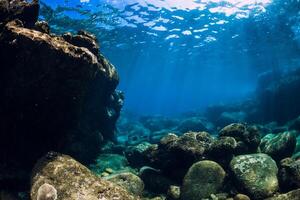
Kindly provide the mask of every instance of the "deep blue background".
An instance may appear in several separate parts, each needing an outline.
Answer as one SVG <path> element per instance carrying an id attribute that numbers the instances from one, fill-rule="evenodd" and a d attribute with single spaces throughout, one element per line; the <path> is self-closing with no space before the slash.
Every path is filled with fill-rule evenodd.
<path id="1" fill-rule="evenodd" d="M 293 68 L 299 61 L 299 26 L 299 1 L 292 0 L 284 4 L 284 1 L 254 0 L 247 1 L 237 0 L 211 1 L 190 1 L 169 0 L 165 1 L 153 0 L 144 1 L 136 0 L 109 1 L 101 0 L 82 3 L 78 0 L 60 1 L 42 0 L 55 11 L 51 16 L 46 16 L 45 11 L 41 11 L 41 18 L 47 18 L 54 32 L 74 31 L 81 28 L 87 29 L 98 36 L 101 47 L 101 51 L 118 69 L 121 81 L 118 88 L 126 93 L 125 109 L 141 114 L 171 114 L 196 109 L 203 109 L 211 104 L 231 102 L 247 97 L 255 91 L 257 79 L 260 73 L 267 71 Z"/>

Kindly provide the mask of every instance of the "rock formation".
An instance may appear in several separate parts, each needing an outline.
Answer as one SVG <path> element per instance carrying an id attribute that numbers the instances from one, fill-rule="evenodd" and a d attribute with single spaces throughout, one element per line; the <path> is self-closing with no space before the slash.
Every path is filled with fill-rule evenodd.
<path id="1" fill-rule="evenodd" d="M 38 16 L 38 2 L 34 1 L 30 3 L 20 0 L 11 1 L 3 0 L 0 5 L 1 14 L 0 19 L 0 91 L 1 114 L 0 131 L 0 186 L 5 182 L 5 186 L 10 187 L 15 186 L 15 180 L 24 178 L 32 168 L 34 162 L 44 154 L 51 150 L 69 154 L 84 163 L 89 163 L 96 157 L 103 140 L 113 139 L 115 126 L 123 101 L 123 94 L 115 90 L 118 84 L 118 75 L 113 65 L 98 52 L 99 48 L 96 38 L 92 35 L 84 31 L 79 31 L 77 35 L 66 34 L 62 36 L 57 36 L 49 33 L 49 27 L 46 22 L 37 22 Z"/>

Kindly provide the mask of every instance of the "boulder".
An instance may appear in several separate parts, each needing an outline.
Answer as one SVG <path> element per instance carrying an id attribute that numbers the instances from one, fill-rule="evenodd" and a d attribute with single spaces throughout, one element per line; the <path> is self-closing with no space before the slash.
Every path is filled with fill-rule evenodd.
<path id="1" fill-rule="evenodd" d="M 269 155 L 274 159 L 277 161 L 279 161 L 284 158 L 292 156 L 296 146 L 296 137 L 294 133 L 290 131 L 288 131 L 275 135 L 271 135 L 269 134 L 264 137 L 260 145 L 261 152 L 265 153 Z"/>
<path id="2" fill-rule="evenodd" d="M 232 160 L 237 144 L 236 140 L 232 137 L 221 137 L 213 141 L 208 151 L 209 158 L 210 158 L 215 161 L 216 161 L 223 166 L 228 166 L 229 162 Z"/>
<path id="3" fill-rule="evenodd" d="M 93 200 L 100 199 L 109 199 L 132 200 L 139 199 L 131 195 L 124 189 L 113 183 L 100 178 L 95 175 L 84 166 L 69 156 L 51 152 L 38 161 L 33 170 L 30 195 L 32 200 L 43 200 L 48 199 L 52 200 L 59 199 L 69 200 L 80 199 L 89 199 Z"/>
<path id="4" fill-rule="evenodd" d="M 27 179 L 35 161 L 48 151 L 52 150 L 68 154 L 85 163 L 90 163 L 96 158 L 103 140 L 114 139 L 115 124 L 124 100 L 122 94 L 115 90 L 118 83 L 118 75 L 114 67 L 104 57 L 96 55 L 84 47 L 74 45 L 66 41 L 61 37 L 47 34 L 33 29 L 25 28 L 29 18 L 18 17 L 23 21 L 18 20 L 9 22 L 0 31 L 0 58 L 1 62 L 0 77 L 0 92 L 1 115 L 5 116 L 0 123 L 0 160 L 5 162 L 0 162 L 0 183 L 9 188 L 16 186 L 19 181 L 15 180 Z"/>
<path id="5" fill-rule="evenodd" d="M 191 166 L 183 180 L 183 183 L 181 193 L 181 200 L 197 200 L 210 197 L 211 194 L 215 194 L 219 192 L 222 188 L 226 174 L 222 167 L 218 163 L 208 160 L 200 161 L 196 163 Z"/>
<path id="6" fill-rule="evenodd" d="M 260 134 L 258 128 L 255 126 L 251 126 L 246 124 L 238 123 L 233 123 L 223 128 L 220 132 L 219 136 L 221 137 L 225 136 L 232 137 L 237 141 L 237 145 L 235 153 L 238 154 L 256 153 L 259 145 L 260 143 Z"/>
<path id="7" fill-rule="evenodd" d="M 134 146 L 129 146 L 125 151 L 126 158 L 127 158 L 131 166 L 137 167 L 141 167 L 146 165 L 149 164 L 149 161 L 147 157 L 146 152 L 149 147 L 150 149 L 152 145 L 151 144 L 147 142 L 144 142 Z"/>
<path id="8" fill-rule="evenodd" d="M 151 148 L 147 149 L 146 153 L 151 165 L 155 168 L 162 169 L 163 173 L 174 180 L 180 182 L 186 173 L 189 167 L 195 162 L 199 160 L 206 158 L 206 153 L 210 146 L 213 140 L 212 136 L 206 132 L 190 132 L 180 136 L 173 134 L 169 134 L 162 138 L 160 142 L 156 148 Z"/>
<path id="9" fill-rule="evenodd" d="M 300 187 L 300 160 L 296 160 L 291 158 L 287 158 L 282 160 L 281 159 L 279 173 L 280 188 L 284 191 L 288 191 L 292 189 L 296 189 Z"/>
<path id="10" fill-rule="evenodd" d="M 278 181 L 277 177 L 278 169 L 275 161 L 268 155 L 259 153 L 259 154 L 240 155 L 236 157 L 231 161 L 230 166 L 234 178 L 236 182 L 236 186 L 241 189 L 240 190 L 254 199 L 259 199 L 271 196 L 273 194 L 278 190 Z"/>

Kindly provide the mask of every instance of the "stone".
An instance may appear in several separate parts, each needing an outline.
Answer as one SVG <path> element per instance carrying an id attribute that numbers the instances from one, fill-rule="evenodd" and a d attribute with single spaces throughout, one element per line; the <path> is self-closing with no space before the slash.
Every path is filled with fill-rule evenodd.
<path id="1" fill-rule="evenodd" d="M 246 195 L 242 194 L 238 194 L 232 199 L 235 200 L 252 200 Z"/>
<path id="2" fill-rule="evenodd" d="M 168 190 L 167 193 L 167 200 L 176 200 L 180 198 L 180 188 L 179 186 L 171 185 Z"/>
<path id="3" fill-rule="evenodd" d="M 273 197 L 265 199 L 266 200 L 299 200 L 300 194 L 300 189 L 295 189 L 297 190 L 293 190 L 285 194 L 282 194 L 276 195 Z"/>
<path id="4" fill-rule="evenodd" d="M 241 155 L 234 158 L 233 159 L 230 164 L 230 168 L 233 174 L 233 176 L 236 181 L 236 185 L 240 190 L 254 199 L 259 199 L 271 196 L 273 194 L 278 190 L 278 181 L 277 177 L 278 169 L 275 161 L 268 155 L 259 153 L 259 154 Z"/>
<path id="5" fill-rule="evenodd" d="M 218 161 L 218 163 L 224 165 L 222 166 L 227 166 L 233 157 L 237 144 L 236 140 L 232 137 L 221 137 L 213 141 L 208 151 L 208 154 L 210 158 L 216 161 Z"/>
<path id="6" fill-rule="evenodd" d="M 98 56 L 99 54 L 99 47 L 98 42 L 95 36 L 90 33 L 89 33 L 85 31 L 82 30 L 78 31 L 77 35 L 73 35 L 70 33 L 66 33 L 62 36 L 66 41 L 75 46 L 82 47 L 86 48 L 95 55 Z"/>
<path id="7" fill-rule="evenodd" d="M 191 165 L 198 160 L 202 160 L 206 157 L 206 153 L 210 146 L 213 140 L 212 136 L 206 132 L 190 132 L 182 135 L 183 136 L 178 136 L 174 134 L 169 134 L 161 139 L 160 143 L 158 144 L 157 148 L 149 148 L 146 153 L 150 161 L 150 165 L 156 168 L 160 168 L 167 177 L 171 178 L 175 181 L 180 182 L 184 176 Z"/>
<path id="8" fill-rule="evenodd" d="M 291 158 L 287 158 L 280 161 L 280 167 L 278 175 L 280 182 L 281 189 L 285 191 L 288 191 L 292 189 L 296 189 L 300 187 L 300 160 L 296 160 Z"/>
<path id="9" fill-rule="evenodd" d="M 214 161 L 204 160 L 205 161 L 200 161 L 196 163 L 191 166 L 183 180 L 183 183 L 181 193 L 181 200 L 198 200 L 202 198 L 208 198 L 212 194 L 218 193 L 222 189 L 226 173 L 220 165 Z"/>
<path id="10" fill-rule="evenodd" d="M 277 161 L 279 161 L 284 158 L 292 156 L 296 146 L 296 138 L 294 133 L 289 131 L 286 132 L 280 133 L 276 135 L 266 135 L 264 139 L 263 137 L 261 144 L 260 145 L 261 152 L 265 153 L 269 155 L 274 159 Z"/>
<path id="11" fill-rule="evenodd" d="M 39 200 L 53 199 L 57 193 L 57 199 L 71 200 L 78 199 L 91 199 L 89 200 L 106 199 L 137 200 L 138 198 L 131 195 L 124 189 L 113 183 L 102 179 L 93 174 L 93 173 L 84 166 L 69 156 L 52 152 L 40 159 L 35 166 L 33 171 L 31 183 L 32 183 L 30 194 L 31 198 Z M 42 198 L 48 196 L 52 198 Z"/>
<path id="12" fill-rule="evenodd" d="M 144 142 L 134 146 L 129 146 L 125 151 L 125 155 L 129 162 L 131 166 L 136 167 L 141 167 L 146 165 L 149 164 L 149 161 L 147 157 L 145 152 L 148 151 L 146 150 L 152 146 L 151 144 L 147 142 Z"/>
<path id="13" fill-rule="evenodd" d="M 117 184 L 125 189 L 130 193 L 136 196 L 142 196 L 144 189 L 144 184 L 142 180 L 136 175 L 132 173 L 126 172 L 124 173 L 119 173 L 109 176 L 105 177 L 105 180 L 107 180 Z"/>
<path id="14" fill-rule="evenodd" d="M 238 123 L 234 123 L 225 127 L 220 131 L 219 136 L 222 137 L 226 136 L 231 137 L 232 137 L 237 141 L 237 145 L 235 153 L 238 155 L 242 154 L 251 153 L 256 153 L 258 149 L 258 147 L 260 143 L 260 134 L 258 128 L 255 126 L 250 126 L 246 124 Z"/>

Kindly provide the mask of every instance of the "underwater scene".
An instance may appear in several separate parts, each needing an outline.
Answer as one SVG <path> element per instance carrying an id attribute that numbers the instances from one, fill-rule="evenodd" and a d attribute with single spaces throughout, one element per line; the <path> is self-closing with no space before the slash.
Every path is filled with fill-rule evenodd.
<path id="1" fill-rule="evenodd" d="M 0 200 L 300 200 L 300 0 L 0 0 L 0 135 Z"/>

